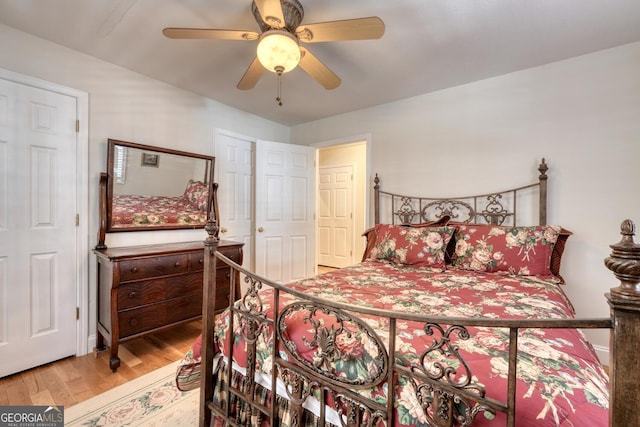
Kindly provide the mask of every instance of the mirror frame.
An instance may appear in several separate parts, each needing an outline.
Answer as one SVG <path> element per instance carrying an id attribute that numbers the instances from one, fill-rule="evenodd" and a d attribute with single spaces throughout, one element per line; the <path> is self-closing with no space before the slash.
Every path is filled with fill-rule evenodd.
<path id="1" fill-rule="evenodd" d="M 163 224 L 122 228 L 114 227 L 112 223 L 114 184 L 113 172 L 114 164 L 115 146 L 123 146 L 157 154 L 166 154 L 200 159 L 211 162 L 206 175 L 208 187 L 207 210 L 207 220 L 218 218 L 217 189 L 217 184 L 213 182 L 215 163 L 215 157 L 211 156 L 165 148 L 112 139 L 108 139 L 107 158 L 107 173 L 101 173 L 100 180 L 100 226 L 97 248 L 106 248 L 104 242 L 106 233 L 137 231 L 148 231 L 204 228 L 205 224 Z"/>

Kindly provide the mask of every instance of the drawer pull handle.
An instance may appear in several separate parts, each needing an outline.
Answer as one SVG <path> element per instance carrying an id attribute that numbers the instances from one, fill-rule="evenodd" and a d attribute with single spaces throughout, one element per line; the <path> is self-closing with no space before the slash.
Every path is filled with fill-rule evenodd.
<path id="1" fill-rule="evenodd" d="M 131 318 L 129 322 L 130 326 L 136 326 L 138 322 L 139 321 L 135 318 Z"/>
<path id="2" fill-rule="evenodd" d="M 199 259 L 199 264 L 203 264 L 204 263 L 204 259 L 200 258 L 202 259 Z"/>
<path id="3" fill-rule="evenodd" d="M 131 298 L 131 299 L 136 297 L 137 296 L 137 292 L 135 291 L 131 291 L 129 294 L 129 298 Z"/>
<path id="4" fill-rule="evenodd" d="M 227 279 L 230 279 L 231 278 L 231 274 L 229 272 L 226 276 Z"/>
<path id="5" fill-rule="evenodd" d="M 138 271 L 138 267 L 132 267 L 131 270 L 132 273 L 137 273 Z"/>
<path id="6" fill-rule="evenodd" d="M 177 261 L 174 265 L 175 267 L 179 267 L 180 266 L 180 262 Z"/>

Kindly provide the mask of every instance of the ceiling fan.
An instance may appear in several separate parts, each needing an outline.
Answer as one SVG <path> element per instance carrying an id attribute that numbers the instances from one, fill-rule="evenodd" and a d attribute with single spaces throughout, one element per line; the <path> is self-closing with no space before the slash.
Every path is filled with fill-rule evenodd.
<path id="1" fill-rule="evenodd" d="M 384 33 L 385 27 L 383 21 L 377 17 L 369 17 L 300 25 L 304 15 L 303 7 L 298 0 L 253 0 L 252 5 L 252 12 L 260 28 L 260 33 L 246 30 L 205 29 L 191 28 L 164 28 L 163 35 L 173 39 L 216 39 L 250 41 L 259 40 L 256 56 L 237 85 L 238 89 L 244 90 L 253 89 L 265 70 L 273 72 L 279 76 L 293 69 L 298 65 L 326 89 L 333 89 L 341 85 L 341 79 L 299 42 L 314 43 L 347 40 L 379 39 Z"/>

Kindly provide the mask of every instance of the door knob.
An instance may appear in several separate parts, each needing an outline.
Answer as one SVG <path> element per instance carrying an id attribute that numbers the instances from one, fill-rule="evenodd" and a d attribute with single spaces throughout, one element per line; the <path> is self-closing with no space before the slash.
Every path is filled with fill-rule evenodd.
<path id="1" fill-rule="evenodd" d="M 221 227 L 220 231 L 221 233 L 225 233 L 229 230 L 225 227 Z"/>
<path id="2" fill-rule="evenodd" d="M 264 228 L 262 227 L 258 227 L 258 232 L 263 232 L 264 230 Z"/>

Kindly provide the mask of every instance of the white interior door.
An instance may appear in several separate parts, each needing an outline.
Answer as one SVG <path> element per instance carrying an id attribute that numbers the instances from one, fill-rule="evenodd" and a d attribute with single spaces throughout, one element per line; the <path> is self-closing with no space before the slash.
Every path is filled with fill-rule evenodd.
<path id="1" fill-rule="evenodd" d="M 319 167 L 318 182 L 318 250 L 319 256 L 318 263 L 321 265 L 339 268 L 345 267 L 353 264 L 353 224 L 354 220 L 353 211 L 353 166 L 336 166 L 332 167 Z"/>
<path id="2" fill-rule="evenodd" d="M 76 127 L 77 105 L 73 97 L 13 82 L 0 78 L 0 361 L 0 377 L 75 354 L 76 350 L 76 259 L 76 208 Z"/>
<path id="3" fill-rule="evenodd" d="M 256 144 L 256 214 L 255 269 L 257 273 L 273 280 L 285 283 L 289 281 L 309 277 L 315 274 L 315 174 L 315 148 L 304 146 L 258 140 Z"/>
<path id="4" fill-rule="evenodd" d="M 219 184 L 218 196 L 220 216 L 220 238 L 244 243 L 243 252 L 243 265 L 253 272 L 254 266 L 253 262 L 254 198 L 254 171 L 255 145 L 250 138 L 222 130 L 216 130 L 215 141 L 216 170 L 217 180 Z"/>

